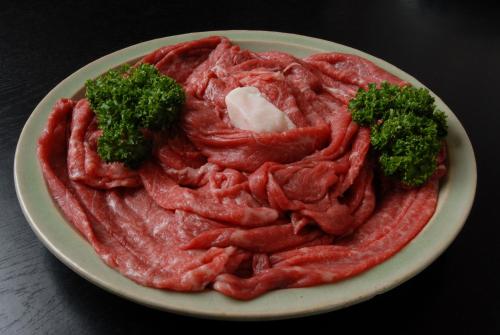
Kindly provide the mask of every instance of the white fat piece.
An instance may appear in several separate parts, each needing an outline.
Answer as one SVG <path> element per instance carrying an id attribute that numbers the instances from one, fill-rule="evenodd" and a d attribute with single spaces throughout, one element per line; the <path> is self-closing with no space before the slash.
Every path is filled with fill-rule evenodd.
<path id="1" fill-rule="evenodd" d="M 266 99 L 256 87 L 248 86 L 234 89 L 226 95 L 225 100 L 230 121 L 233 126 L 240 129 L 252 131 L 260 133 L 265 132 L 281 132 L 295 128 L 294 123 L 289 119 L 287 115 Z"/>

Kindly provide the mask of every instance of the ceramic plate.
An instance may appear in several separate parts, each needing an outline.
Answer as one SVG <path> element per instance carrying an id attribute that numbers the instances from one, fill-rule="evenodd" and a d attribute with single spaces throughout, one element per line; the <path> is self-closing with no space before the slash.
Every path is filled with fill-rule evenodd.
<path id="1" fill-rule="evenodd" d="M 15 158 L 14 173 L 17 196 L 27 220 L 38 237 L 53 254 L 78 274 L 97 285 L 118 295 L 144 305 L 171 312 L 209 318 L 230 319 L 273 319 L 303 316 L 334 310 L 366 300 L 398 285 L 420 272 L 441 254 L 454 239 L 465 222 L 474 199 L 476 184 L 476 166 L 472 146 L 464 129 L 456 117 L 440 98 L 436 97 L 437 106 L 448 115 L 449 129 L 448 141 L 450 167 L 448 176 L 441 186 L 438 207 L 432 219 L 416 238 L 393 257 L 363 274 L 341 282 L 309 288 L 277 290 L 250 301 L 237 301 L 213 291 L 198 293 L 179 293 L 140 286 L 104 264 L 87 242 L 65 220 L 53 203 L 43 179 L 36 155 L 36 144 L 56 100 L 62 97 L 74 97 L 81 90 L 86 79 L 95 77 L 118 65 L 142 56 L 162 46 L 200 38 L 211 35 L 224 35 L 243 48 L 258 51 L 280 50 L 301 57 L 320 52 L 331 51 L 351 53 L 367 58 L 379 66 L 418 87 L 424 86 L 419 81 L 391 64 L 353 48 L 327 41 L 293 34 L 259 31 L 211 31 L 172 36 L 141 43 L 104 56 L 79 70 L 60 83 L 39 103 L 26 123 L 18 141 Z"/>

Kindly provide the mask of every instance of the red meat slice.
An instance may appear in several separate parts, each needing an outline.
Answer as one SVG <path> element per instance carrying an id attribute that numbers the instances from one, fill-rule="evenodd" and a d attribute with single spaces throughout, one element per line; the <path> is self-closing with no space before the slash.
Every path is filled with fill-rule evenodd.
<path id="1" fill-rule="evenodd" d="M 222 247 L 235 246 L 247 250 L 260 253 L 270 253 L 300 246 L 319 237 L 322 233 L 317 230 L 302 234 L 295 234 L 292 224 L 279 224 L 271 226 L 255 228 L 246 230 L 235 228 L 223 228 L 211 230 L 201 234 L 189 242 L 184 248 L 187 249 L 207 249 L 211 247 Z"/>
<path id="2" fill-rule="evenodd" d="M 140 62 L 154 64 L 160 72 L 173 78 L 177 81 L 183 83 L 197 66 L 204 62 L 212 51 L 222 40 L 220 37 L 214 36 L 194 41 L 186 42 L 164 47 L 159 49 L 143 58 Z"/>
<path id="3" fill-rule="evenodd" d="M 140 173 L 146 190 L 157 203 L 164 208 L 173 210 L 180 209 L 191 212 L 196 213 L 208 218 L 243 226 L 259 226 L 271 224 L 278 219 L 278 212 L 274 209 L 266 207 L 250 207 L 254 203 L 238 204 L 246 198 L 240 194 L 244 191 L 244 185 L 233 190 L 232 203 L 223 202 L 218 200 L 216 196 L 211 192 L 194 190 L 190 188 L 182 187 L 177 184 L 162 171 L 160 167 L 150 162 L 146 162 L 141 169 Z M 229 196 L 224 199 L 229 199 Z"/>
<path id="4" fill-rule="evenodd" d="M 321 53 L 307 57 L 304 61 L 311 64 L 328 76 L 343 84 L 348 84 L 360 87 L 367 88 L 369 83 L 381 83 L 384 81 L 395 84 L 403 85 L 407 83 L 377 66 L 371 62 L 361 57 L 355 55 L 340 53 Z M 352 90 L 347 91 L 352 94 Z"/>

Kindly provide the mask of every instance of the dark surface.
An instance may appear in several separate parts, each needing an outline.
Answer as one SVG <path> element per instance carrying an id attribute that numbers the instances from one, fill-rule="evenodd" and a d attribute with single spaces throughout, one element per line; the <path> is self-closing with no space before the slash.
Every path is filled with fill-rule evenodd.
<path id="1" fill-rule="evenodd" d="M 341 3 L 300 1 L 285 3 L 234 1 L 230 4 L 200 5 L 188 1 L 136 2 L 132 5 L 109 5 L 62 3 L 9 1 L 0 8 L 0 334 L 90 334 L 147 333 L 151 330 L 170 332 L 173 325 L 188 328 L 200 325 L 233 333 L 255 333 L 275 328 L 304 326 L 333 333 L 362 330 L 418 334 L 435 333 L 466 334 L 500 334 L 500 264 L 498 210 L 499 131 L 500 115 L 498 104 L 500 69 L 500 7 L 494 3 L 471 2 L 467 4 L 439 1 L 345 1 Z M 464 228 L 456 240 L 440 258 L 419 275 L 399 287 L 369 301 L 346 309 L 314 317 L 279 322 L 246 324 L 198 320 L 152 310 L 114 296 L 82 279 L 53 257 L 37 239 L 27 223 L 17 202 L 12 175 L 15 146 L 23 125 L 38 102 L 60 81 L 84 65 L 108 53 L 142 41 L 175 34 L 216 29 L 252 29 L 281 31 L 313 36 L 352 46 L 386 60 L 416 77 L 443 99 L 459 118 L 469 134 L 475 149 L 479 181 L 474 207 Z"/>

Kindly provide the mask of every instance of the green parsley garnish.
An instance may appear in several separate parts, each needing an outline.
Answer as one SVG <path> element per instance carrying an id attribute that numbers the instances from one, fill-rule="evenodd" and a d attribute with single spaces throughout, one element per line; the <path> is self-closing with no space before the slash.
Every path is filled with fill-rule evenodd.
<path id="1" fill-rule="evenodd" d="M 87 80 L 86 85 L 86 97 L 96 115 L 99 128 L 103 130 L 102 136 L 98 140 L 98 153 L 105 162 L 122 162 L 130 167 L 136 167 L 151 154 L 151 143 L 144 135 L 144 129 L 157 130 L 166 130 L 177 118 L 186 97 L 182 87 L 172 78 L 160 74 L 154 66 L 147 64 L 142 64 L 136 67 L 125 65 L 117 69 L 110 71 L 94 80 Z"/>
<path id="2" fill-rule="evenodd" d="M 404 184 L 412 187 L 424 184 L 433 174 L 437 167 L 437 157 L 441 147 L 441 141 L 447 134 L 446 115 L 441 111 L 436 109 L 434 99 L 426 89 L 409 86 L 402 87 L 383 82 L 378 89 L 375 84 L 368 84 L 368 91 L 360 88 L 355 98 L 350 101 L 349 106 L 354 121 L 363 126 L 371 126 L 371 143 L 377 153 L 380 166 L 385 175 L 397 178 Z"/>

